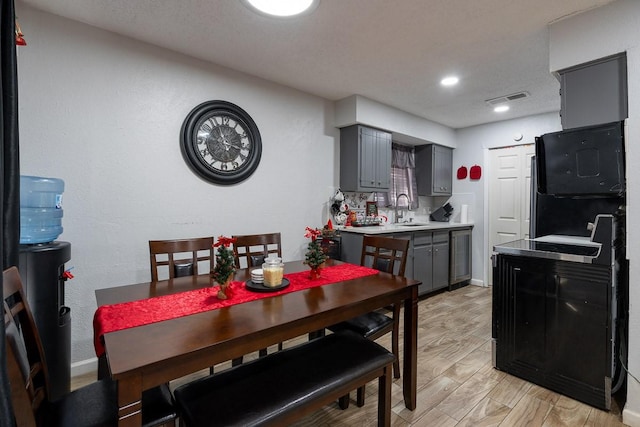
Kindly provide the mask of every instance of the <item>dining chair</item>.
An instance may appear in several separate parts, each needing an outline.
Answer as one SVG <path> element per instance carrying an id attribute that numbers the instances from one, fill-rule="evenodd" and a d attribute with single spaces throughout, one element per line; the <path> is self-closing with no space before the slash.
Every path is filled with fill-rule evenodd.
<path id="1" fill-rule="evenodd" d="M 11 387 L 11 399 L 17 426 L 59 426 L 63 427 L 118 426 L 117 382 L 108 378 L 97 381 L 69 393 L 54 401 L 49 400 L 50 386 L 49 375 L 41 339 L 26 297 L 17 267 L 11 267 L 3 272 L 4 317 L 6 337 L 7 368 Z M 164 385 L 143 392 L 142 401 L 142 425 L 146 427 L 165 425 L 174 425 L 177 414 L 173 404 L 173 399 L 168 386 Z"/>
<path id="2" fill-rule="evenodd" d="M 273 233 L 245 235 L 233 235 L 232 238 L 235 239 L 233 246 L 234 257 L 236 268 L 244 268 L 261 267 L 264 261 L 270 254 L 274 254 L 281 258 L 282 257 L 281 238 L 281 232 Z M 267 349 L 261 349 L 258 356 L 262 357 L 267 354 Z M 282 350 L 282 343 L 278 343 L 278 351 Z"/>
<path id="3" fill-rule="evenodd" d="M 335 333 L 346 331 L 352 331 L 374 341 L 391 332 L 392 352 L 396 357 L 393 366 L 394 378 L 400 378 L 399 353 L 399 347 L 398 343 L 400 306 L 396 304 L 391 306 L 392 318 L 379 310 L 373 311 L 357 317 L 331 326 L 326 328 Z M 403 276 L 405 271 L 408 250 L 410 241 L 406 239 L 368 235 L 364 235 L 363 240 L 360 264 L 391 274 Z M 364 386 L 358 389 L 357 403 L 359 407 L 364 405 Z"/>
<path id="4" fill-rule="evenodd" d="M 159 271 L 158 267 L 167 267 L 169 279 L 194 275 L 198 275 L 198 264 L 204 262 L 208 264 L 208 272 L 212 273 L 214 262 L 214 237 L 202 237 L 200 238 L 169 240 L 149 240 L 149 246 L 151 271 L 152 281 L 158 281 L 159 275 Z M 242 358 L 237 358 L 232 361 L 232 365 L 235 366 L 242 363 Z M 210 373 L 213 374 L 214 367 L 210 367 Z"/>
<path id="5" fill-rule="evenodd" d="M 213 270 L 214 256 L 214 251 L 213 247 L 214 241 L 214 237 L 203 237 L 199 238 L 170 240 L 150 240 L 149 245 L 151 272 L 152 281 L 159 281 L 159 266 L 161 271 L 168 270 L 168 278 L 171 279 L 184 276 L 197 275 L 199 271 L 198 268 L 200 263 L 207 263 L 208 273 Z"/>
<path id="6" fill-rule="evenodd" d="M 279 233 L 256 234 L 250 235 L 235 235 L 231 237 L 236 240 L 233 245 L 235 263 L 237 268 L 243 268 L 260 267 L 264 261 L 265 258 L 272 254 L 282 257 L 281 240 L 281 234 Z"/>

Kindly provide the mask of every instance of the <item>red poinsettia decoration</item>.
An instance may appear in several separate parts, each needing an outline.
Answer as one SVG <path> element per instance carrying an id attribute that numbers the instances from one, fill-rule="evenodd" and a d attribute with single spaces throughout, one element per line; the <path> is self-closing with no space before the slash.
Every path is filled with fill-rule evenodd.
<path id="1" fill-rule="evenodd" d="M 214 247 L 225 246 L 223 247 L 228 247 L 235 243 L 237 239 L 235 238 L 231 238 L 223 236 L 219 236 L 217 241 L 214 245 Z"/>

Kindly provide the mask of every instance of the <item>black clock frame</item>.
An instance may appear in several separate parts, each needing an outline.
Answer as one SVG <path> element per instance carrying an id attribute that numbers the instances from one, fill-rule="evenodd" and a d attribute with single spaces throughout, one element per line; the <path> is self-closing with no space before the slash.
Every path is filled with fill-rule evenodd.
<path id="1" fill-rule="evenodd" d="M 255 172 L 261 159 L 262 147 L 261 135 L 256 124 L 248 113 L 238 106 L 227 101 L 215 100 L 202 103 L 194 108 L 186 117 L 181 128 L 181 151 L 186 163 L 198 175 L 205 180 L 214 184 L 229 185 L 244 181 Z M 213 115 L 224 115 L 237 122 L 241 123 L 250 141 L 251 147 L 247 160 L 237 169 L 224 171 L 213 168 L 202 159 L 197 148 L 197 134 L 199 125 L 203 120 Z"/>

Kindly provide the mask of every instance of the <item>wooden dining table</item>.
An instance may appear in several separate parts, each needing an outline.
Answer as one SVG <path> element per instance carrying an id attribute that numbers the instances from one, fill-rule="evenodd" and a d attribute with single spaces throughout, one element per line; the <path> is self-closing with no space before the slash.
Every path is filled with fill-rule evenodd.
<path id="1" fill-rule="evenodd" d="M 141 396 L 143 391 L 181 377 L 287 340 L 321 330 L 331 325 L 392 304 L 404 304 L 403 394 L 405 406 L 412 411 L 416 406 L 418 289 L 419 281 L 380 272 L 371 276 L 341 281 L 325 285 L 242 303 L 136 327 L 106 333 L 102 336 L 111 377 L 118 382 L 119 426 L 141 426 Z M 161 281 L 121 286 L 95 290 L 98 306 L 134 301 L 179 293 L 214 286 L 210 275 L 197 275 Z M 285 262 L 285 274 L 309 270 L 301 261 Z M 235 274 L 235 280 L 243 282 L 250 279 L 250 269 L 240 269 Z M 343 264 L 339 261 L 328 260 L 327 266 Z"/>

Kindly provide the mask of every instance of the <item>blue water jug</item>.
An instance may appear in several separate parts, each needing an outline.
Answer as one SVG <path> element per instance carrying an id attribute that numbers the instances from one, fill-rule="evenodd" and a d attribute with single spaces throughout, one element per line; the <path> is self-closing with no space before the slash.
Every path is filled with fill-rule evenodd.
<path id="1" fill-rule="evenodd" d="M 63 214 L 62 203 L 62 196 L 64 189 L 64 181 L 60 179 L 20 175 L 20 244 L 27 244 L 48 243 L 53 241 L 63 232 L 62 221 Z"/>
<path id="2" fill-rule="evenodd" d="M 51 208 L 20 208 L 20 244 L 27 244 L 46 243 L 54 241 L 63 231 L 61 223 L 63 214 L 63 209 Z"/>

